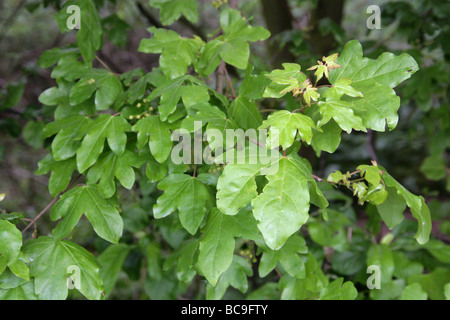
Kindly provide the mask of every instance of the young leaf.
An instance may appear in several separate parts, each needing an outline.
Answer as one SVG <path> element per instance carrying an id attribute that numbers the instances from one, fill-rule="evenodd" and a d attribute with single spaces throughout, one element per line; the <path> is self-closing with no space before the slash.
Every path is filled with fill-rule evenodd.
<path id="1" fill-rule="evenodd" d="M 413 58 L 404 52 L 401 56 L 396 56 L 391 53 L 384 53 L 375 60 L 364 58 L 361 45 L 358 41 L 354 40 L 347 43 L 336 62 L 343 67 L 330 71 L 330 82 L 333 86 L 341 79 L 350 79 L 352 82 L 352 87 L 363 95 L 363 97 L 354 97 L 343 96 L 342 100 L 347 101 L 349 106 L 353 109 L 355 115 L 360 117 L 367 128 L 378 131 L 385 131 L 386 121 L 388 128 L 392 130 L 397 125 L 398 119 L 397 111 L 400 105 L 400 99 L 391 88 L 396 86 L 403 81 L 409 78 L 412 74 L 418 70 L 417 64 Z"/>
<path id="2" fill-rule="evenodd" d="M 288 92 L 295 92 L 295 95 L 299 91 L 302 85 L 307 78 L 301 71 L 301 66 L 297 64 L 291 63 L 285 63 L 281 65 L 283 66 L 284 70 L 279 69 L 273 70 L 271 73 L 264 75 L 272 81 L 266 88 L 263 97 L 275 98 L 279 98 L 283 96 Z"/>

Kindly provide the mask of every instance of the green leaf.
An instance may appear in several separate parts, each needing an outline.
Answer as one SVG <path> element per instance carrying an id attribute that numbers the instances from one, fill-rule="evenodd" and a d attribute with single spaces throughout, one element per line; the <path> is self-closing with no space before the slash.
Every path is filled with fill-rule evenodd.
<path id="1" fill-rule="evenodd" d="M 77 57 L 79 53 L 79 49 L 77 48 L 71 47 L 59 48 L 55 47 L 55 48 L 50 49 L 43 52 L 40 56 L 38 60 L 37 65 L 43 68 L 48 68 L 52 66 L 58 62 L 61 59 L 68 56 Z"/>
<path id="2" fill-rule="evenodd" d="M 272 81 L 266 88 L 263 97 L 270 98 L 279 98 L 283 96 L 288 92 L 293 92 L 300 89 L 302 86 L 302 84 L 307 78 L 305 74 L 299 71 L 301 70 L 301 66 L 297 64 L 293 63 L 282 63 L 284 70 L 278 69 L 271 71 L 271 73 L 264 75 Z"/>
<path id="3" fill-rule="evenodd" d="M 178 279 L 183 282 L 190 282 L 195 273 L 194 266 L 196 261 L 199 244 L 195 239 L 186 241 L 174 252 L 165 260 L 163 269 L 166 271 L 173 267 L 175 267 L 176 274 Z"/>
<path id="4" fill-rule="evenodd" d="M 195 234 L 201 223 L 208 209 L 213 203 L 213 199 L 207 187 L 197 179 L 191 176 L 184 174 L 171 174 L 158 183 L 158 189 L 164 191 L 163 195 L 159 197 L 156 204 L 153 208 L 153 213 L 156 219 L 164 218 L 173 212 L 178 210 L 180 220 L 183 227 L 191 234 Z"/>
<path id="5" fill-rule="evenodd" d="M 26 142 L 31 146 L 36 149 L 42 147 L 43 143 L 42 133 L 44 126 L 44 122 L 29 120 L 23 129 L 23 137 Z"/>
<path id="6" fill-rule="evenodd" d="M 391 176 L 387 172 L 383 167 L 379 166 L 380 169 L 384 171 L 383 176 L 382 176 L 386 186 L 396 188 L 398 195 L 402 196 L 406 203 L 406 204 L 410 209 L 413 216 L 418 222 L 418 230 L 415 237 L 419 244 L 424 244 L 429 241 L 429 236 L 431 232 L 431 221 L 430 212 L 422 196 L 416 196 L 407 190 Z"/>
<path id="7" fill-rule="evenodd" d="M 5 93 L 1 92 L 0 93 L 0 110 L 3 110 L 14 107 L 18 104 L 19 104 L 23 96 L 23 95 L 25 88 L 26 82 L 23 80 L 19 80 L 21 81 L 10 83 L 8 83 L 6 87 Z"/>
<path id="8" fill-rule="evenodd" d="M 418 283 L 413 283 L 413 284 L 406 286 L 403 291 L 401 296 L 401 300 L 426 300 L 429 298 L 428 297 L 427 293 L 423 291 L 421 285 Z"/>
<path id="9" fill-rule="evenodd" d="M 202 51 L 199 59 L 198 70 L 202 75 L 209 76 L 216 68 L 222 59 L 227 63 L 239 69 L 246 69 L 250 55 L 249 42 L 254 42 L 267 39 L 270 35 L 270 32 L 262 27 L 254 27 L 250 26 L 237 10 L 227 8 L 220 13 L 220 24 L 224 32 L 224 34 L 207 43 Z"/>
<path id="10" fill-rule="evenodd" d="M 103 198 L 95 186 L 77 186 L 62 195 L 58 201 L 53 207 L 51 213 L 51 219 L 55 221 L 63 218 L 53 231 L 53 236 L 57 239 L 61 239 L 67 236 L 72 230 L 78 222 L 83 212 L 91 223 L 96 233 L 102 238 L 113 243 L 117 243 L 122 235 L 123 227 L 123 221 L 118 211 L 111 202 Z"/>
<path id="11" fill-rule="evenodd" d="M 97 110 L 106 110 L 120 97 L 123 92 L 123 88 L 121 83 L 117 76 L 114 75 L 106 70 L 100 69 L 90 69 L 70 90 L 69 99 L 72 106 L 79 104 L 89 99 L 95 91 L 95 106 Z"/>
<path id="12" fill-rule="evenodd" d="M 340 126 L 332 119 L 326 123 L 322 125 L 321 128 L 322 132 L 313 131 L 313 136 L 311 141 L 311 145 L 319 156 L 321 151 L 325 151 L 329 153 L 334 153 L 338 147 L 341 141 L 341 134 L 342 130 Z"/>
<path id="13" fill-rule="evenodd" d="M 329 204 L 316 182 L 317 181 L 312 180 L 310 183 L 310 202 L 316 206 L 322 209 L 325 209 Z"/>
<path id="14" fill-rule="evenodd" d="M 218 179 L 217 188 L 217 207 L 227 215 L 234 215 L 242 208 L 246 206 L 250 201 L 258 195 L 255 177 L 264 166 L 260 165 L 244 164 L 231 164 L 226 166 L 223 172 Z"/>
<path id="15" fill-rule="evenodd" d="M 276 250 L 280 249 L 289 237 L 298 230 L 308 220 L 309 202 L 310 197 L 309 194 L 308 181 L 312 178 L 304 175 L 300 166 L 303 164 L 292 158 L 283 158 L 279 162 L 278 172 L 266 176 L 268 183 L 264 188 L 262 193 L 252 200 L 253 214 L 258 222 L 258 227 L 262 234 L 266 243 L 272 250 Z"/>
<path id="16" fill-rule="evenodd" d="M 250 128 L 257 129 L 262 123 L 262 118 L 258 111 L 258 109 L 255 103 L 245 98 L 240 96 L 231 103 L 229 110 L 229 114 L 231 118 L 233 118 L 238 126 L 246 130 Z"/>
<path id="17" fill-rule="evenodd" d="M 132 28 L 128 23 L 123 20 L 116 14 L 113 14 L 103 19 L 102 20 L 102 25 L 107 35 L 109 40 L 115 45 L 121 48 L 125 47 L 127 40 L 127 36 L 128 30 Z"/>
<path id="18" fill-rule="evenodd" d="M 262 98 L 264 92 L 267 85 L 272 81 L 265 76 L 261 74 L 257 75 L 252 75 L 251 73 L 254 69 L 252 65 L 249 64 L 246 71 L 245 76 L 239 86 L 239 97 L 245 98 L 249 100 L 253 100 Z"/>
<path id="19" fill-rule="evenodd" d="M 381 204 L 377 206 L 377 209 L 384 222 L 385 222 L 389 229 L 393 229 L 402 222 L 404 218 L 403 213 L 406 208 L 406 203 L 403 197 L 399 194 L 398 194 L 396 189 L 391 187 L 386 188 L 388 195 L 385 201 Z"/>
<path id="20" fill-rule="evenodd" d="M 184 38 L 174 31 L 152 27 L 147 30 L 153 35 L 151 39 L 142 39 L 138 49 L 139 52 L 150 53 L 160 53 L 159 65 L 164 74 L 171 79 L 186 75 L 188 66 L 192 64 L 197 58 L 197 54 L 203 45 L 203 41 L 198 38 L 192 39 Z"/>
<path id="21" fill-rule="evenodd" d="M 365 132 L 367 131 L 363 123 L 361 118 L 355 115 L 352 109 L 347 106 L 346 102 L 339 100 L 328 100 L 324 102 L 320 100 L 319 104 L 320 112 L 323 118 L 319 121 L 318 126 L 320 127 L 328 122 L 332 119 L 334 119 L 341 129 L 347 132 L 347 133 L 351 133 L 352 129 Z"/>
<path id="22" fill-rule="evenodd" d="M 206 124 L 206 130 L 212 130 L 212 129 L 220 131 L 223 144 L 215 140 L 215 135 L 207 135 L 207 141 L 209 142 L 209 146 L 213 151 L 226 145 L 227 129 L 238 129 L 239 127 L 234 120 L 227 117 L 225 113 L 220 110 L 219 108 L 208 103 L 200 103 L 190 107 L 188 111 L 188 116 L 181 122 L 181 127 L 193 133 L 196 129 L 194 121 L 200 121 L 203 126 Z M 216 151 L 216 154 L 221 152 Z"/>
<path id="23" fill-rule="evenodd" d="M 27 265 L 21 260 L 17 260 L 14 262 L 9 264 L 8 266 L 13 273 L 18 277 L 23 279 L 27 281 L 30 281 L 29 269 Z"/>
<path id="24" fill-rule="evenodd" d="M 344 279 L 342 278 L 338 278 L 321 291 L 320 296 L 320 300 L 354 300 L 357 296 L 358 292 L 353 283 L 350 281 L 343 283 Z"/>
<path id="25" fill-rule="evenodd" d="M 157 162 L 163 163 L 168 157 L 172 149 L 171 129 L 172 127 L 169 123 L 161 121 L 160 116 L 153 115 L 145 118 L 141 119 L 132 127 L 132 131 L 138 132 L 137 136 L 138 146 L 141 151 L 148 140 L 151 153 Z"/>
<path id="26" fill-rule="evenodd" d="M 417 274 L 422 274 L 424 270 L 424 266 L 419 262 L 415 261 L 412 261 L 407 258 L 404 253 L 400 252 L 393 252 L 394 258 L 394 266 L 395 264 L 394 273 L 394 277 L 399 278 L 407 278 L 410 276 Z"/>
<path id="27" fill-rule="evenodd" d="M 444 288 L 444 292 L 445 298 L 446 300 L 450 300 L 450 283 L 449 283 L 445 285 Z"/>
<path id="28" fill-rule="evenodd" d="M 75 155 L 81 143 L 81 140 L 86 134 L 92 121 L 91 119 L 82 115 L 74 115 L 59 119 L 46 125 L 43 131 L 43 138 L 47 138 L 56 134 L 56 135 L 53 139 L 51 146 L 53 158 L 57 161 L 65 160 Z"/>
<path id="29" fill-rule="evenodd" d="M 385 131 L 386 121 L 388 126 L 392 130 L 397 125 L 398 119 L 397 111 L 400 105 L 400 99 L 396 96 L 395 91 L 391 89 L 410 77 L 418 68 L 417 64 L 413 58 L 406 53 L 396 56 L 391 53 L 384 53 L 375 60 L 363 57 L 362 47 L 358 41 L 354 40 L 347 43 L 336 62 L 343 67 L 330 70 L 330 81 L 333 86 L 341 79 L 350 79 L 353 88 L 362 93 L 363 97 L 341 97 L 353 110 L 355 115 L 360 117 L 367 128 L 378 131 Z"/>
<path id="30" fill-rule="evenodd" d="M 8 289 L 0 289 L 0 300 L 34 300 L 38 300 L 38 298 L 35 293 L 33 282 L 27 282 L 23 284 L 14 288 Z"/>
<path id="31" fill-rule="evenodd" d="M 150 0 L 150 5 L 156 8 L 160 9 L 160 17 L 162 24 L 166 26 L 171 24 L 175 21 L 179 19 L 182 14 L 191 22 L 196 23 L 198 19 L 198 9 L 196 0 Z"/>
<path id="32" fill-rule="evenodd" d="M 118 156 L 111 151 L 100 156 L 98 161 L 90 168 L 87 174 L 87 184 L 94 184 L 99 182 L 97 187 L 100 193 L 106 198 L 112 197 L 116 191 L 116 185 L 114 179 L 115 176 L 125 189 L 131 189 L 135 181 L 135 174 L 133 167 L 138 168 L 145 163 L 146 159 L 141 159 L 142 157 L 126 149 L 122 155 Z"/>
<path id="33" fill-rule="evenodd" d="M 208 221 L 204 229 L 204 236 L 201 238 L 199 246 L 198 266 L 202 274 L 204 275 L 211 285 L 216 286 L 220 277 L 230 266 L 233 260 L 233 254 L 235 247 L 235 237 L 243 236 L 248 239 L 254 239 L 255 234 L 256 224 L 250 213 L 244 210 L 235 216 L 230 216 L 223 214 L 218 210 L 213 208 L 209 214 Z"/>
<path id="34" fill-rule="evenodd" d="M 0 288 L 3 289 L 10 289 L 15 288 L 29 281 L 29 279 L 27 280 L 19 277 L 14 274 L 10 269 L 6 269 L 0 276 Z M 15 260 L 18 261 L 20 260 Z"/>
<path id="35" fill-rule="evenodd" d="M 394 271 L 394 258 L 392 253 L 388 245 L 380 244 L 381 245 L 373 244 L 369 249 L 367 253 L 367 266 L 373 265 L 377 265 L 381 271 L 381 285 L 386 284 L 392 280 L 392 276 Z"/>
<path id="36" fill-rule="evenodd" d="M 39 298 L 45 300 L 61 300 L 66 299 L 68 292 L 68 282 L 67 277 L 71 272 L 71 268 L 78 269 L 80 278 L 80 286 L 78 290 L 88 299 L 100 299 L 102 292 L 102 281 L 99 274 L 99 266 L 94 256 L 86 250 L 73 242 L 56 240 L 49 237 L 40 237 L 30 241 L 24 246 L 24 251 L 31 259 L 30 268 L 31 274 L 35 279 L 35 291 Z"/>
<path id="37" fill-rule="evenodd" d="M 103 281 L 104 291 L 106 298 L 111 293 L 115 285 L 118 275 L 122 268 L 123 263 L 130 250 L 130 247 L 124 244 L 119 244 L 115 245 L 111 245 L 107 248 L 100 254 L 98 258 L 98 262 L 101 267 L 100 272 L 100 276 Z"/>
<path id="38" fill-rule="evenodd" d="M 265 277 L 280 263 L 286 271 L 291 277 L 304 278 L 306 274 L 305 267 L 302 257 L 298 254 L 304 254 L 308 252 L 305 240 L 301 237 L 296 235 L 292 235 L 281 249 L 277 250 L 264 249 L 258 268 L 260 277 Z"/>
<path id="39" fill-rule="evenodd" d="M 439 154 L 437 155 L 431 155 L 426 158 L 420 167 L 420 171 L 424 173 L 424 174 L 428 179 L 435 180 L 440 180 L 446 177 L 446 163 L 444 155 Z"/>
<path id="40" fill-rule="evenodd" d="M 60 192 L 64 191 L 67 187 L 70 182 L 73 172 L 76 168 L 76 163 L 74 158 L 72 158 L 60 161 L 55 161 L 50 153 L 38 163 L 38 168 L 35 172 L 35 174 L 40 175 L 48 173 L 50 171 L 52 171 L 49 182 L 49 191 L 52 196 L 56 196 Z"/>
<path id="41" fill-rule="evenodd" d="M 350 225 L 350 220 L 343 214 L 339 212 L 332 209 L 327 210 L 328 217 L 328 221 L 322 221 L 312 220 L 308 222 L 308 230 L 312 240 L 318 244 L 325 247 L 330 247 L 340 252 L 344 251 L 348 246 L 347 234 L 344 226 Z"/>
<path id="42" fill-rule="evenodd" d="M 306 272 L 306 276 L 304 279 L 294 278 L 287 275 L 283 275 L 279 283 L 280 288 L 282 291 L 281 300 L 293 300 L 316 299 L 319 297 L 320 293 L 328 284 L 328 280 L 321 269 L 321 265 L 317 261 L 312 254 L 309 254 L 305 263 Z"/>
<path id="43" fill-rule="evenodd" d="M 67 22 L 72 13 L 66 11 L 70 5 L 77 5 L 80 9 L 80 24 L 79 29 L 77 32 L 77 44 L 82 55 L 85 61 L 89 62 L 95 58 L 95 51 L 101 49 L 103 42 L 103 34 L 100 17 L 96 7 L 95 3 L 89 0 L 71 0 L 66 3 L 56 17 L 59 28 L 63 33 L 70 31 L 67 26 Z"/>
<path id="44" fill-rule="evenodd" d="M 250 264 L 243 258 L 235 255 L 231 264 L 227 271 L 223 273 L 218 282 L 216 286 L 213 286 L 209 283 L 207 287 L 206 299 L 211 300 L 220 300 L 223 296 L 229 286 L 233 287 L 244 293 L 248 290 L 248 284 L 247 277 L 253 275 L 253 271 Z"/>
<path id="45" fill-rule="evenodd" d="M 193 103 L 197 104 L 208 101 L 210 97 L 205 91 L 206 87 L 203 83 L 190 76 L 182 76 L 165 82 L 159 86 L 149 95 L 148 100 L 151 101 L 160 96 L 160 100 L 158 109 L 162 121 L 166 121 L 170 115 L 176 111 L 178 102 L 182 99 L 186 109 L 190 108 Z M 183 85 L 186 81 L 189 85 Z"/>
<path id="46" fill-rule="evenodd" d="M 315 125 L 311 118 L 305 115 L 298 113 L 292 113 L 285 110 L 281 110 L 273 113 L 267 118 L 259 128 L 261 130 L 270 126 L 269 133 L 269 139 L 270 147 L 274 148 L 280 145 L 285 149 L 289 148 L 293 143 L 298 131 L 299 134 L 303 141 L 309 144 L 311 143 L 312 135 L 312 128 L 315 128 Z"/>
<path id="47" fill-rule="evenodd" d="M 438 267 L 431 272 L 427 274 L 415 274 L 410 276 L 407 280 L 409 285 L 416 283 L 420 284 L 422 290 L 426 292 L 429 298 L 433 300 L 445 300 L 446 297 L 444 291 L 447 285 L 450 281 L 450 271 L 446 268 Z"/>
<path id="48" fill-rule="evenodd" d="M 21 232 L 17 229 L 15 225 L 5 220 L 0 220 L 0 255 L 6 258 L 6 264 L 10 264 L 15 262 L 19 255 L 22 244 L 22 236 Z"/>
<path id="49" fill-rule="evenodd" d="M 124 152 L 127 138 L 125 132 L 130 130 L 131 127 L 125 119 L 119 116 L 114 116 L 103 114 L 97 117 L 94 121 L 85 137 L 83 139 L 80 147 L 77 151 L 76 159 L 78 170 L 81 174 L 88 168 L 92 166 L 96 161 L 101 152 L 103 151 L 105 138 L 107 139 L 109 147 L 116 155 L 120 155 Z"/>
<path id="50" fill-rule="evenodd" d="M 350 85 L 353 81 L 350 79 L 339 78 L 333 85 L 333 86 L 326 90 L 324 94 L 324 97 L 328 98 L 329 96 L 330 100 L 338 100 L 344 95 L 346 95 L 352 97 L 363 97 L 363 94 L 359 91 L 358 91 L 351 86 Z"/>
<path id="51" fill-rule="evenodd" d="M 435 239 L 431 239 L 426 245 L 424 245 L 425 249 L 431 253 L 435 258 L 445 263 L 450 263 L 450 246 L 445 244 L 441 241 Z"/>

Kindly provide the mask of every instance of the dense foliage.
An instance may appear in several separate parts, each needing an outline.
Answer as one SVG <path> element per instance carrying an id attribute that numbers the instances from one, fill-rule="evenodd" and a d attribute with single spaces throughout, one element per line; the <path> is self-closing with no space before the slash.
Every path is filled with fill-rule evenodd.
<path id="1" fill-rule="evenodd" d="M 117 14 L 102 18 L 103 1 L 71 0 L 64 2 L 43 0 L 43 5 L 57 8 L 55 18 L 62 33 L 76 33 L 75 43 L 45 51 L 36 64 L 50 71 L 55 84 L 39 94 L 40 111 L 28 117 L 23 135 L 29 144 L 49 150 L 34 172 L 38 175 L 50 174 L 48 189 L 54 200 L 31 220 L 22 214 L 5 210 L 0 216 L 0 299 L 128 298 L 137 286 L 138 298 L 175 299 L 182 297 L 202 299 L 450 299 L 450 248 L 445 239 L 432 235 L 432 221 L 446 220 L 449 207 L 436 199 L 450 189 L 446 152 L 450 144 L 448 102 L 448 26 L 439 4 L 395 2 L 383 6 L 384 24 L 396 19 L 399 32 L 404 32 L 411 48 L 393 53 L 376 43 L 343 40 L 341 27 L 324 23 L 338 45 L 333 51 L 317 57 L 302 43 L 291 42 L 289 50 L 299 58 L 274 68 L 256 55 L 272 34 L 240 11 L 235 1 L 214 1 L 216 29 L 208 35 L 187 35 L 173 26 L 180 19 L 190 27 L 199 21 L 199 2 L 195 0 L 149 0 L 149 7 L 159 13 L 159 25 L 148 28 L 148 37 L 141 40 L 137 51 L 155 56 L 158 63 L 148 71 L 147 65 L 118 74 L 97 55 L 107 41 L 121 48 L 125 44 L 129 25 Z M 402 116 L 409 114 L 409 145 L 415 144 L 427 154 L 418 167 L 410 166 L 411 172 L 437 182 L 428 189 L 418 189 L 419 182 L 413 182 L 414 193 L 404 186 L 404 163 L 409 161 L 398 145 L 406 142 L 394 132 L 403 130 Z M 0 110 L 12 109 L 20 100 L 24 84 L 9 83 L 0 97 Z M 367 287 L 370 266 L 380 266 L 380 289 Z M 80 29 L 71 30 L 67 23 L 73 13 L 68 8 L 73 5 L 80 7 Z M 376 132 L 386 154 L 376 157 L 371 140 Z M 52 222 L 48 233 L 40 232 L 41 217 L 48 213 Z M 15 133 L 10 117 L 1 122 L 3 130 Z M 439 224 L 440 233 L 449 234 L 448 220 Z M 173 161 L 180 151 L 185 162 Z M 174 139 L 175 133 L 184 133 L 183 139 Z M 362 149 L 368 136 L 369 151 Z M 285 37 L 300 37 L 287 31 Z M 261 156 L 271 153 L 270 162 Z"/>

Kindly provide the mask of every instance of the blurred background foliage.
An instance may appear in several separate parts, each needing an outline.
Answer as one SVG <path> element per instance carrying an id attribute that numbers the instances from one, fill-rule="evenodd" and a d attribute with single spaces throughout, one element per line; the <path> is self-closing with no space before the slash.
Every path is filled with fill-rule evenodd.
<path id="1" fill-rule="evenodd" d="M 341 145 L 335 153 L 315 155 L 312 150 L 302 151 L 312 164 L 316 175 L 325 176 L 334 170 L 351 170 L 360 164 L 376 160 L 413 193 L 423 195 L 430 208 L 433 222 L 433 238 L 439 240 L 432 249 L 419 248 L 412 236 L 416 227 L 409 218 L 393 230 L 396 240 L 389 246 L 395 253 L 383 258 L 395 260 L 397 266 L 389 290 L 383 294 L 361 290 L 359 298 L 390 299 L 400 298 L 406 284 L 419 283 L 430 298 L 443 298 L 442 288 L 437 291 L 433 287 L 437 280 L 442 287 L 450 281 L 450 252 L 445 244 L 450 244 L 450 171 L 449 167 L 450 123 L 448 83 L 450 71 L 450 2 L 445 0 L 383 1 L 353 0 L 248 0 L 236 2 L 246 17 L 253 17 L 253 24 L 266 26 L 273 34 L 267 42 L 253 45 L 251 61 L 256 73 L 277 68 L 284 62 L 295 62 L 309 67 L 324 55 L 341 51 L 347 40 L 356 39 L 362 43 L 365 57 L 375 58 L 384 51 L 396 53 L 407 52 L 415 58 L 421 68 L 414 76 L 396 89 L 401 98 L 400 119 L 395 131 L 343 134 Z M 52 120 L 53 110 L 39 103 L 38 97 L 46 89 L 54 85 L 49 69 L 38 67 L 37 61 L 42 52 L 51 48 L 64 46 L 74 42 L 75 32 L 61 34 L 53 17 L 64 1 L 54 0 L 1 0 L 0 8 L 0 192 L 7 195 L 0 205 L 3 212 L 14 212 L 27 218 L 33 217 L 53 199 L 48 191 L 48 176 L 34 175 L 38 161 L 44 157 L 50 141 L 41 138 L 44 124 Z M 121 242 L 129 244 L 117 288 L 109 298 L 204 298 L 206 284 L 196 278 L 193 284 L 174 281 L 177 275 L 163 267 L 168 248 L 177 246 L 186 236 L 178 226 L 178 220 L 172 216 L 150 224 L 152 207 L 157 197 L 154 184 L 142 181 L 130 191 L 119 191 L 126 231 Z M 372 241 L 388 244 L 392 241 L 387 228 L 370 206 L 363 207 L 351 201 L 351 193 L 330 189 L 326 197 L 331 200 L 330 219 L 327 223 L 312 225 L 307 229 L 319 228 L 308 244 L 323 263 L 324 270 L 337 276 L 344 276 L 361 283 L 363 289 L 368 243 Z M 97 68 L 103 60 L 114 72 L 121 73 L 138 68 L 149 71 L 158 64 L 158 56 L 138 53 L 137 49 L 141 39 L 148 36 L 146 29 L 151 26 L 161 27 L 158 10 L 149 6 L 148 1 L 110 0 L 96 0 L 106 31 L 103 49 L 98 52 Z M 217 5 L 224 1 L 199 0 L 199 21 L 195 25 L 183 18 L 169 26 L 184 36 L 196 34 L 205 39 L 217 28 Z M 102 253 L 107 243 L 95 237 L 90 227 L 78 227 L 72 236 L 77 242 L 93 252 Z M 249 282 L 252 289 L 247 298 L 276 298 L 280 295 L 269 278 L 262 284 L 255 278 Z M 367 7 L 374 4 L 381 7 L 381 30 L 366 28 Z M 288 101 L 274 101 L 267 99 L 259 105 L 260 110 L 284 108 Z M 38 235 L 46 235 L 54 224 L 46 215 L 39 222 Z M 226 298 L 244 298 L 238 290 L 227 290 Z M 232 70 L 233 81 L 238 86 L 243 74 L 238 70 Z M 255 258 L 250 249 L 242 250 L 241 255 L 250 259 Z M 351 241 L 344 235 L 349 229 L 354 231 Z"/>

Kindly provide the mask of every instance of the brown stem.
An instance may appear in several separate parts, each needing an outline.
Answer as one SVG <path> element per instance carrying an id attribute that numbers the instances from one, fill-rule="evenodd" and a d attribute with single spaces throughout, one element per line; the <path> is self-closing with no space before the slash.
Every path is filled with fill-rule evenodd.
<path id="1" fill-rule="evenodd" d="M 222 60 L 219 65 L 217 73 L 216 90 L 219 94 L 223 94 L 223 79 L 225 66 L 225 62 Z"/>
<path id="2" fill-rule="evenodd" d="M 58 196 L 53 199 L 34 219 L 32 219 L 31 222 L 22 230 L 22 234 L 26 232 L 31 226 L 35 224 L 37 220 L 39 220 L 42 215 L 55 204 L 55 203 L 59 198 L 60 194 L 58 194 Z"/>
<path id="3" fill-rule="evenodd" d="M 31 226 L 36 224 L 37 220 L 39 220 L 44 213 L 46 212 L 56 203 L 60 196 L 73 186 L 73 185 L 81 176 L 81 174 L 79 174 L 67 187 L 64 191 L 60 192 L 40 213 L 34 218 L 30 221 L 28 225 L 22 230 L 22 234 L 24 234 Z"/>
<path id="4" fill-rule="evenodd" d="M 374 131 L 368 129 L 367 136 L 368 137 L 367 142 L 367 148 L 370 156 L 373 161 L 374 159 L 377 163 L 378 161 L 374 145 L 375 143 L 375 138 Z"/>
<path id="5" fill-rule="evenodd" d="M 227 87 L 230 87 L 232 94 L 232 96 L 235 100 L 237 96 L 236 95 L 233 87 L 232 82 L 227 70 L 226 65 L 224 67 L 224 72 L 226 77 Z"/>

